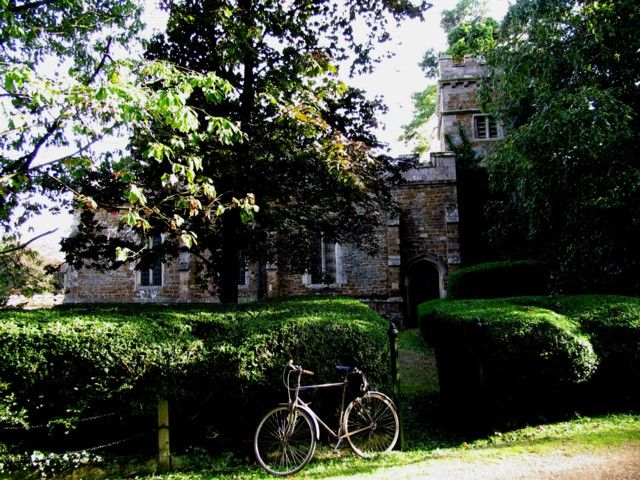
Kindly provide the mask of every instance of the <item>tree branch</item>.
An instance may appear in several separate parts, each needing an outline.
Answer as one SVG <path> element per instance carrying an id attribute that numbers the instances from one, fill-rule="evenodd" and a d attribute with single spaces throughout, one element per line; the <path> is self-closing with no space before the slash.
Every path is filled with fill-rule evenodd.
<path id="1" fill-rule="evenodd" d="M 89 149 L 95 143 L 103 138 L 102 136 L 98 136 L 88 143 L 84 145 L 74 152 L 68 155 L 43 163 L 39 164 L 29 170 L 36 171 L 48 166 L 62 162 L 69 159 L 73 158 Z"/>
<path id="2" fill-rule="evenodd" d="M 13 162 L 10 169 L 17 172 L 24 173 L 28 171 L 35 158 L 38 154 L 40 150 L 47 141 L 62 125 L 62 120 L 69 109 L 66 107 L 46 130 L 45 134 L 38 140 L 34 146 L 33 150 L 19 159 Z M 99 63 L 86 84 L 89 85 L 93 82 L 106 63 L 107 58 L 110 58 L 109 52 L 113 38 L 109 36 L 104 53 Z"/>
<path id="3" fill-rule="evenodd" d="M 35 241 L 47 235 L 49 235 L 57 231 L 59 229 L 55 227 L 55 229 L 47 231 L 36 236 L 32 238 L 26 242 L 12 247 L 7 248 L 3 250 L 0 250 L 0 255 L 4 255 L 26 248 L 30 244 Z"/>
<path id="4" fill-rule="evenodd" d="M 36 143 L 32 151 L 22 157 L 12 164 L 11 169 L 23 173 L 28 171 L 33 161 L 42 147 L 46 142 L 60 127 L 62 123 L 61 118 L 64 115 L 60 114 L 47 129 L 45 133 Z"/>
<path id="5" fill-rule="evenodd" d="M 107 58 L 111 58 L 109 54 L 110 49 L 113 39 L 110 35 L 107 40 L 107 44 L 105 48 L 105 51 L 99 63 L 90 78 L 88 84 L 92 84 L 95 79 L 104 66 L 106 62 Z"/>

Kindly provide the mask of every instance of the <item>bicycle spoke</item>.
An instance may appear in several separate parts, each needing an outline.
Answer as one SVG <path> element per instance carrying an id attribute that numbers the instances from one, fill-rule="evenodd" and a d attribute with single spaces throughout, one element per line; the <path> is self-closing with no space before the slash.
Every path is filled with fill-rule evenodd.
<path id="1" fill-rule="evenodd" d="M 391 403 L 384 399 L 383 395 L 376 393 L 370 393 L 351 403 L 345 414 L 345 418 L 348 441 L 357 454 L 365 457 L 378 452 L 385 452 L 391 450 L 397 441 L 399 424 L 396 412 Z"/>
<path id="2" fill-rule="evenodd" d="M 254 441 L 254 448 L 258 461 L 264 469 L 273 474 L 282 476 L 294 473 L 304 467 L 312 457 L 315 450 L 315 439 L 313 425 L 308 415 L 301 411 L 291 412 L 288 407 L 278 407 L 270 412 L 263 420 L 257 429 Z"/>

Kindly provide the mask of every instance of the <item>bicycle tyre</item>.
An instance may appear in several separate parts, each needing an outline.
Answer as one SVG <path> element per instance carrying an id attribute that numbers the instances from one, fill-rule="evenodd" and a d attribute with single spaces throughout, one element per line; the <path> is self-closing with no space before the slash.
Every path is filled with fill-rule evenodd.
<path id="1" fill-rule="evenodd" d="M 287 406 L 279 406 L 268 412 L 258 425 L 254 438 L 254 451 L 257 460 L 261 467 L 269 473 L 278 476 L 286 476 L 296 473 L 307 465 L 315 453 L 316 441 L 314 423 L 308 413 L 301 409 L 292 410 Z M 294 425 L 289 424 L 293 419 Z"/>
<path id="2" fill-rule="evenodd" d="M 394 404 L 386 395 L 376 392 L 367 392 L 364 396 L 356 399 L 349 404 L 344 415 L 344 423 L 348 442 L 355 453 L 360 456 L 366 458 L 378 453 L 390 452 L 394 447 L 399 437 L 399 419 Z"/>

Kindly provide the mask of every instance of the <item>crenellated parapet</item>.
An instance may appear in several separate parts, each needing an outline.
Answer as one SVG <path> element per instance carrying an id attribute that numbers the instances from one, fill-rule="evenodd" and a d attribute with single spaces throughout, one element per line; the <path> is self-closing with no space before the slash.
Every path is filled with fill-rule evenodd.
<path id="1" fill-rule="evenodd" d="M 456 172 L 455 155 L 450 152 L 431 152 L 429 162 L 422 164 L 410 169 L 403 173 L 403 177 L 406 182 L 412 184 L 456 183 Z"/>
<path id="2" fill-rule="evenodd" d="M 486 65 L 483 59 L 473 56 L 466 55 L 461 61 L 455 61 L 451 56 L 443 56 L 438 59 L 439 77 L 439 82 L 442 83 L 470 80 L 476 80 L 482 78 L 486 75 Z"/>

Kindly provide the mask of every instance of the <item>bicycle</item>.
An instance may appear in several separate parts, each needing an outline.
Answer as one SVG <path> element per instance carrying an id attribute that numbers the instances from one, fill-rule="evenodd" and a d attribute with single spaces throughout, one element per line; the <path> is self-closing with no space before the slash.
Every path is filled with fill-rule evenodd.
<path id="1" fill-rule="evenodd" d="M 254 436 L 254 451 L 258 462 L 263 469 L 276 476 L 285 476 L 294 474 L 306 466 L 314 455 L 321 427 L 332 437 L 338 440 L 334 448 L 336 451 L 345 438 L 354 452 L 361 457 L 367 458 L 377 453 L 388 452 L 394 448 L 399 435 L 399 419 L 394 403 L 389 397 L 382 393 L 369 390 L 369 384 L 364 373 L 355 367 L 341 366 L 336 367 L 339 372 L 344 373 L 343 382 L 307 385 L 301 385 L 302 375 L 314 376 L 314 372 L 306 370 L 289 360 L 283 372 L 283 381 L 288 393 L 288 403 L 283 403 L 269 411 L 259 423 Z M 341 387 L 343 389 L 337 430 L 335 431 L 324 422 L 299 395 L 301 391 Z M 360 376 L 361 380 L 358 396 L 345 407 L 345 402 L 349 380 L 353 376 Z"/>

